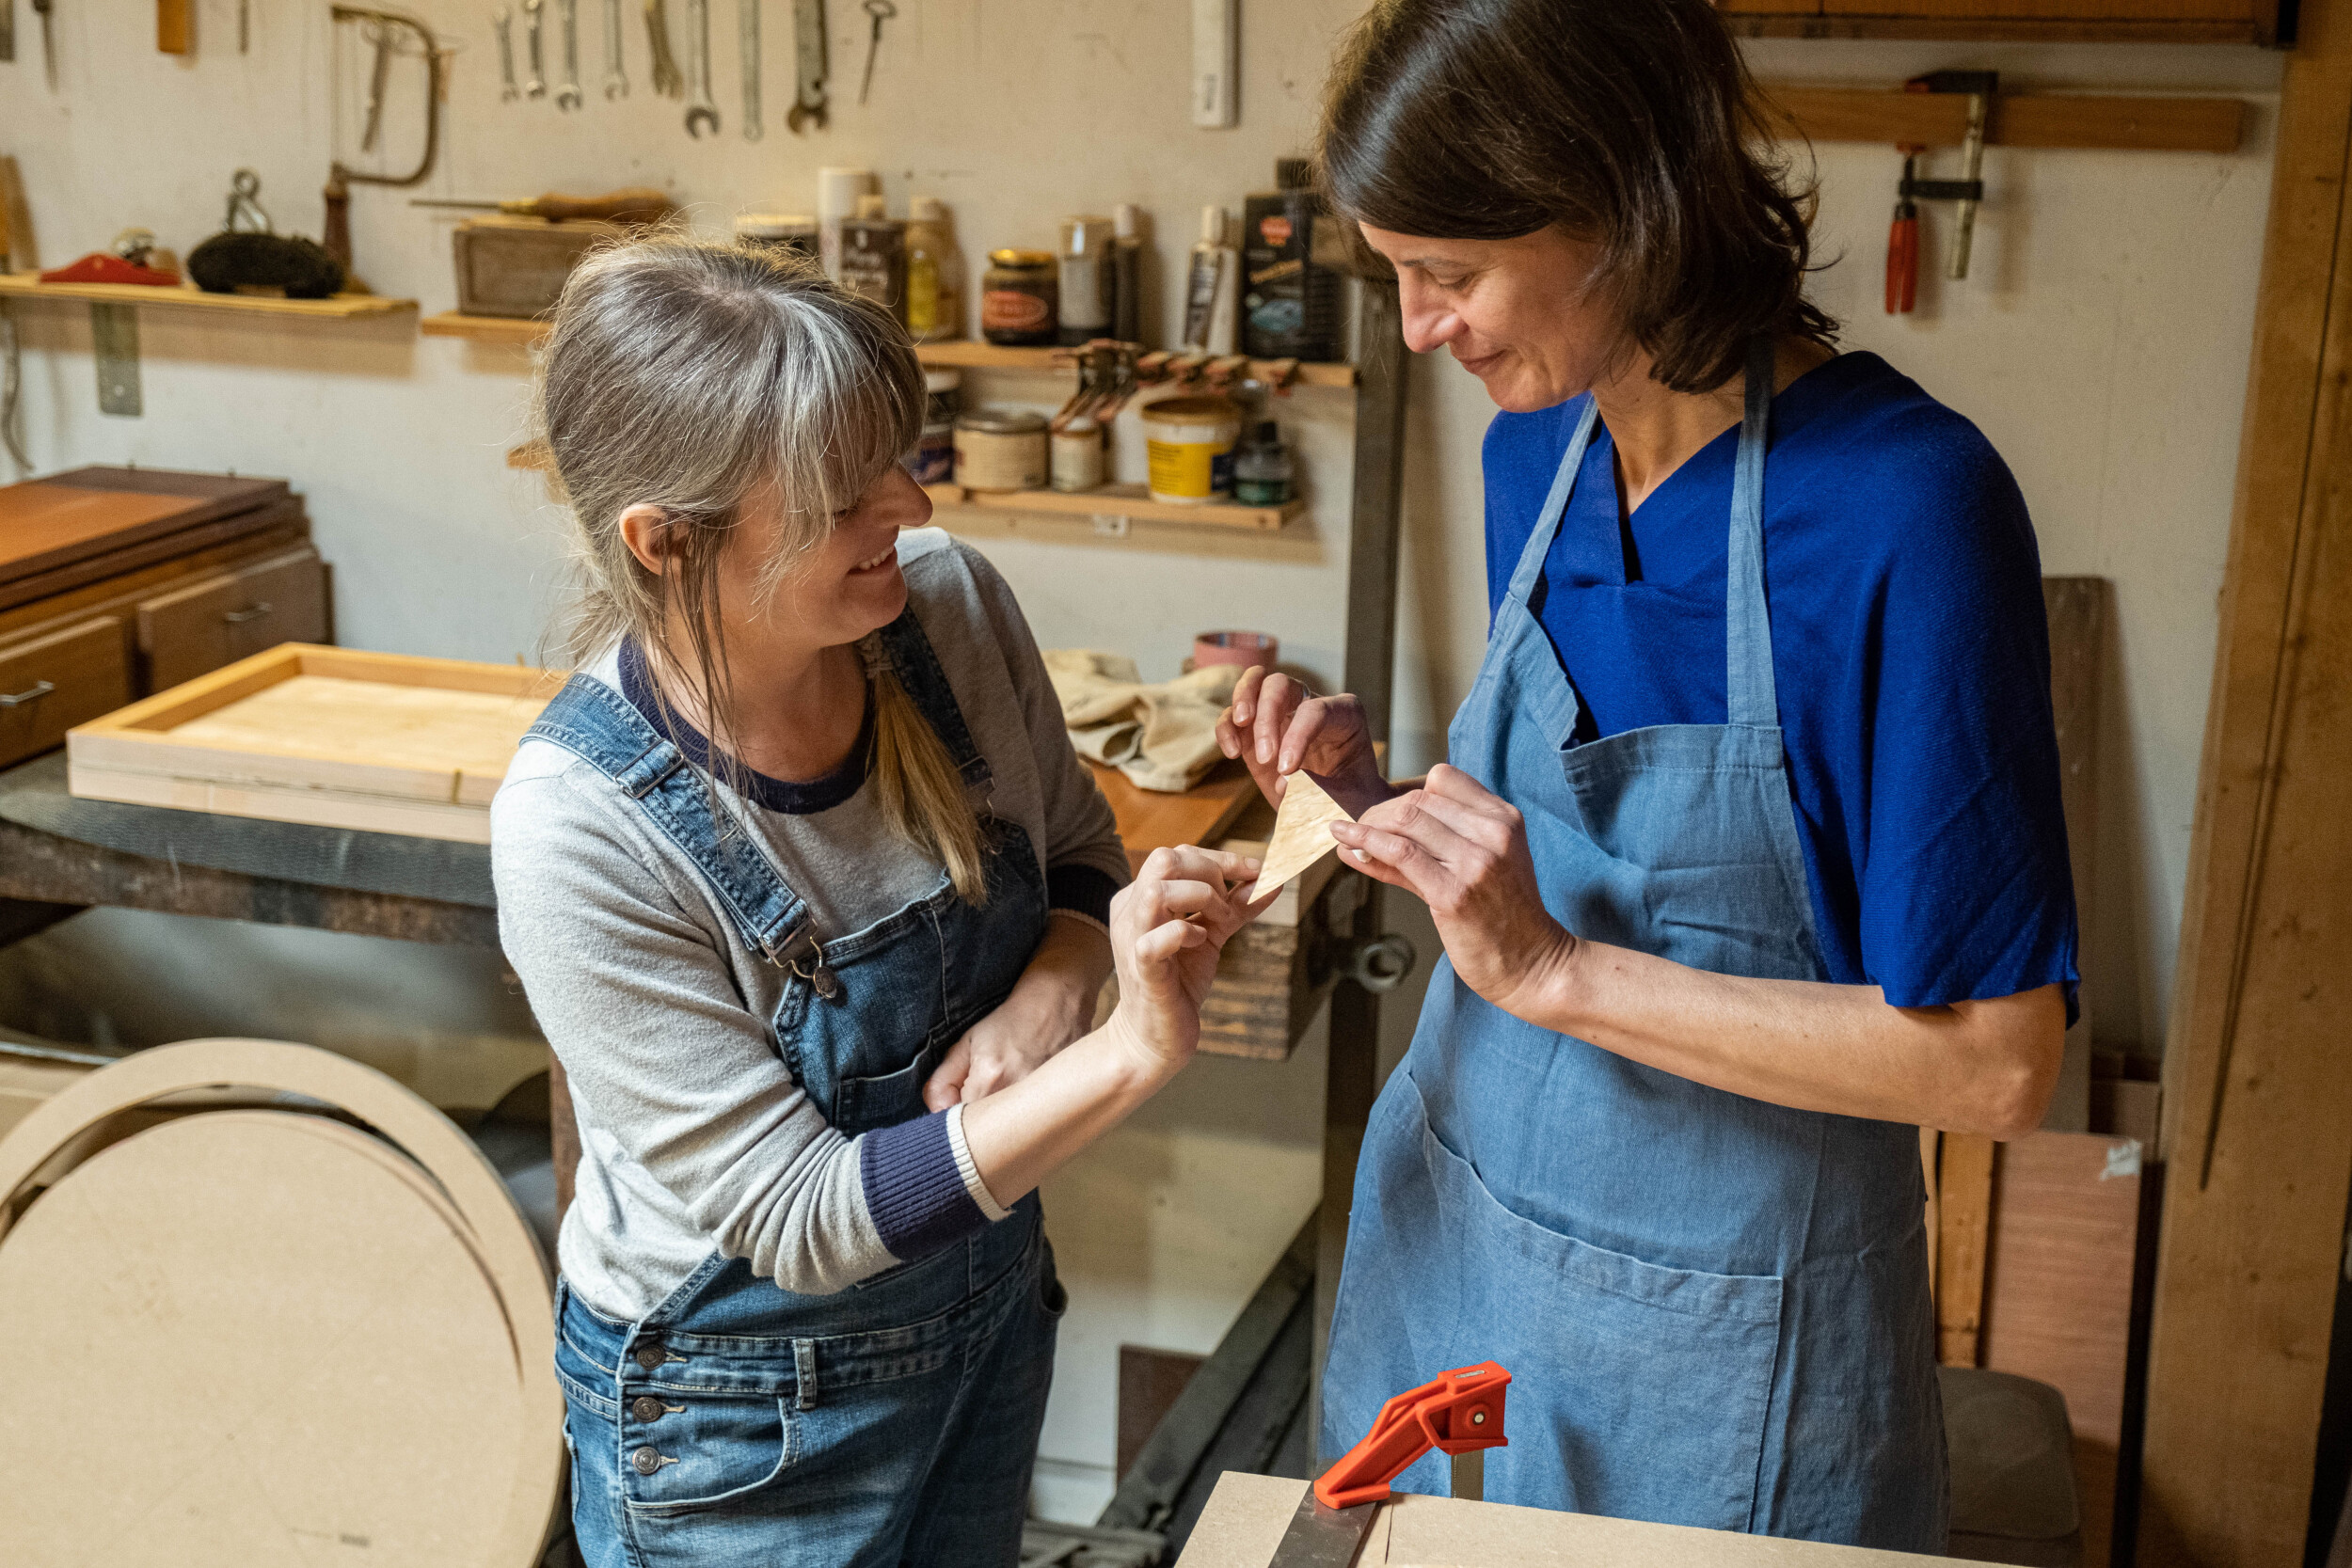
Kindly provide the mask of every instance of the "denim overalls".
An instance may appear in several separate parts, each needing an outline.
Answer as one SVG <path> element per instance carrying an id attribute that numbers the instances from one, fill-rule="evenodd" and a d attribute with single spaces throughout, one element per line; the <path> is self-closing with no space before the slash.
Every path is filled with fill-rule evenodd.
<path id="1" fill-rule="evenodd" d="M 1002 1222 L 831 1296 L 796 1295 L 716 1252 L 641 1323 L 608 1320 L 559 1284 L 558 1370 L 566 1396 L 576 1532 L 590 1568 L 1015 1563 L 1062 1300 L 1034 1194 Z M 790 973 L 771 1037 L 797 1082 L 841 1132 L 852 1135 L 924 1115 L 921 1088 L 950 1045 L 1006 997 L 1043 935 L 1047 904 L 1037 859 L 1023 828 L 986 815 L 988 903 L 977 909 L 958 898 L 943 872 L 935 891 L 861 931 L 829 938 L 814 929 L 803 901 L 739 832 L 721 841 L 707 784 L 637 710 L 602 682 L 575 676 L 531 730 L 604 771 L 692 863 L 748 944 Z M 870 671 L 885 659 L 944 742 L 976 800 L 985 800 L 991 778 L 912 608 L 860 646 Z"/>
<path id="2" fill-rule="evenodd" d="M 1915 1128 L 1787 1108 L 1713 1089 L 1514 1018 L 1478 997 L 1440 962 L 1409 1053 L 1378 1099 L 1361 1153 L 1324 1389 L 1322 1450 L 1335 1455 L 1367 1431 L 1384 1400 L 1448 1369 L 1493 1357 L 1512 1371 L 1509 1446 L 1486 1456 L 1486 1496 L 1494 1501 L 1941 1554 L 1947 1486 Z M 1546 905 L 1571 933 L 1722 974 L 1824 980 L 1783 756 L 1763 572 L 1762 483 L 1773 365 L 1769 341 L 1752 350 L 1729 524 L 1726 725 L 1656 725 L 1571 746 L 1581 703 L 1530 604 L 1597 416 L 1586 410 L 1498 612 L 1480 674 L 1449 734 L 1450 760 L 1519 810 Z M 1434 1456 L 1402 1477 L 1405 1489 L 1442 1494 L 1448 1483 Z"/>

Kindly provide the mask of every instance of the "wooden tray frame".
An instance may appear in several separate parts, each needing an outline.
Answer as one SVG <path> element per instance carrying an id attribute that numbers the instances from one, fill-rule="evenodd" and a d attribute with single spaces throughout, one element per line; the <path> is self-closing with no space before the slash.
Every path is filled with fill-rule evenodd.
<path id="1" fill-rule="evenodd" d="M 489 838 L 487 806 L 505 776 L 469 769 L 338 761 L 256 745 L 233 750 L 172 739 L 169 730 L 284 681 L 305 674 L 527 698 L 554 696 L 564 676 L 535 668 L 355 651 L 287 642 L 124 707 L 68 732 L 69 787 L 75 797 L 330 827 L 486 844 Z"/>

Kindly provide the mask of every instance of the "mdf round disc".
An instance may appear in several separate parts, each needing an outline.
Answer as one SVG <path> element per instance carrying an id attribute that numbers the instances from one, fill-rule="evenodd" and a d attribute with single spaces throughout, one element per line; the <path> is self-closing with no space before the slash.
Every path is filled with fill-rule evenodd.
<path id="1" fill-rule="evenodd" d="M 305 1568 L 332 1561 L 383 1568 L 457 1568 L 494 1560 L 529 1445 L 531 1408 L 509 1313 L 455 1210 L 397 1149 L 339 1122 L 280 1111 L 200 1114 L 154 1127 L 96 1154 L 38 1197 L 0 1242 L 0 1317 L 17 1352 L 9 1391 L 36 1422 L 0 1515 L 0 1561 L 35 1568 Z"/>

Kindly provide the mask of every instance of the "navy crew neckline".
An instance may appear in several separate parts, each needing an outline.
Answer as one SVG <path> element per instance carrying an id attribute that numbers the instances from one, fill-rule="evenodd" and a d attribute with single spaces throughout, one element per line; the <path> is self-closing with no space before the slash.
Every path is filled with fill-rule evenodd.
<path id="1" fill-rule="evenodd" d="M 842 764 L 820 778 L 800 782 L 785 781 L 747 768 L 727 781 L 763 809 L 787 815 L 814 815 L 844 804 L 855 796 L 868 776 L 875 725 L 874 692 L 868 680 L 859 735 Z M 660 733 L 670 737 L 691 765 L 707 773 L 713 772 L 714 751 L 708 739 L 659 700 L 643 651 L 633 640 L 623 640 L 619 653 L 619 673 L 623 697 Z"/>

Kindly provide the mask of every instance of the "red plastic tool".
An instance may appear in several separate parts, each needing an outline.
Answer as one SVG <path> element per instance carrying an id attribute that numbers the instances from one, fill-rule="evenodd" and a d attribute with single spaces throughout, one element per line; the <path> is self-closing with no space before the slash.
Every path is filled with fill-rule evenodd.
<path id="1" fill-rule="evenodd" d="M 65 266 L 41 273 L 39 280 L 45 283 L 99 283 L 173 287 L 182 281 L 178 274 L 140 266 L 111 254 L 93 252 Z"/>
<path id="2" fill-rule="evenodd" d="M 1504 1431 L 1505 1393 L 1512 1375 L 1493 1360 L 1442 1373 L 1438 1378 L 1387 1401 L 1369 1434 L 1314 1482 L 1313 1497 L 1327 1508 L 1341 1509 L 1389 1498 L 1393 1479 L 1434 1448 L 1454 1455 L 1508 1445 Z"/>

